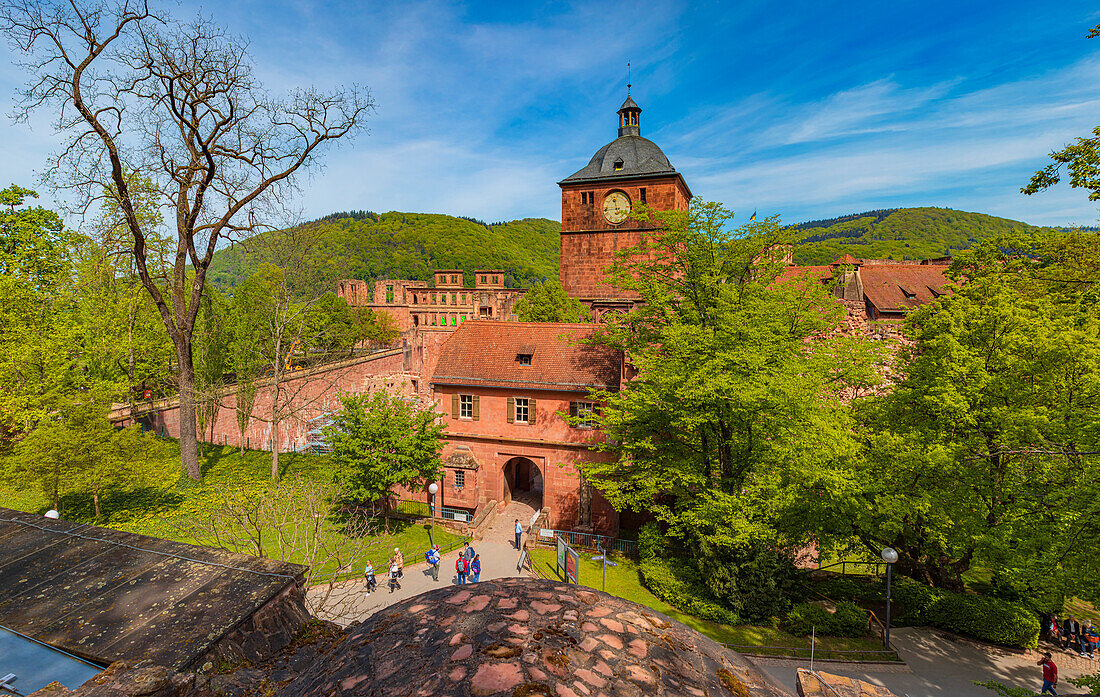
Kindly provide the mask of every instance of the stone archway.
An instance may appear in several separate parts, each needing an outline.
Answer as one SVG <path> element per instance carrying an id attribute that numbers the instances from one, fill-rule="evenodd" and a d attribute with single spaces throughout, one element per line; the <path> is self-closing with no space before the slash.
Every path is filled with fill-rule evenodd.
<path id="1" fill-rule="evenodd" d="M 503 467 L 504 483 L 504 489 L 503 493 L 505 502 L 516 500 L 528 504 L 535 510 L 541 510 L 543 506 L 544 477 L 539 466 L 529 459 L 524 457 L 513 457 L 506 462 Z"/>

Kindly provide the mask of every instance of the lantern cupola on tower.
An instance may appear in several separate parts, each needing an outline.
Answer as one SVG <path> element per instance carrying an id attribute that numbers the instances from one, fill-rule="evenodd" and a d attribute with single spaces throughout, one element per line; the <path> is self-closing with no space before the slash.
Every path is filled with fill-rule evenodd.
<path id="1" fill-rule="evenodd" d="M 628 87 L 628 95 L 625 101 L 618 111 L 619 119 L 619 124 L 618 133 L 619 137 L 630 135 L 636 136 L 640 135 L 639 117 L 641 109 L 632 99 L 629 94 L 629 85 Z"/>

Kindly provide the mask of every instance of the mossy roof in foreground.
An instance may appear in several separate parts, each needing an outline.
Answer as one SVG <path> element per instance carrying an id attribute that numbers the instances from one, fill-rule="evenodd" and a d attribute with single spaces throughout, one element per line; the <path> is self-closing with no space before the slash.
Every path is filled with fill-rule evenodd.
<path id="1" fill-rule="evenodd" d="M 300 582 L 304 570 L 301 566 L 61 520 L 59 521 L 0 507 L 0 625 L 104 666 L 119 659 L 133 663 L 144 660 L 176 670 L 184 669 L 233 628 L 292 583 Z"/>

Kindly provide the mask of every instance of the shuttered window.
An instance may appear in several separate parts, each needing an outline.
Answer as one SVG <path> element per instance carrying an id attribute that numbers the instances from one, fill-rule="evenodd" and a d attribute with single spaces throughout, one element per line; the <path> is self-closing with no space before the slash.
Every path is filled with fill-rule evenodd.
<path id="1" fill-rule="evenodd" d="M 452 407 L 451 414 L 454 419 L 474 420 L 475 421 L 479 419 L 479 399 L 478 395 L 456 394 L 452 396 Z"/>
<path id="2" fill-rule="evenodd" d="M 579 401 L 570 403 L 570 416 L 581 419 L 573 425 L 578 428 L 587 429 L 591 429 L 596 427 L 596 421 L 594 417 L 599 413 L 597 405 L 592 402 L 582 402 Z"/>
<path id="3" fill-rule="evenodd" d="M 509 398 L 509 423 L 517 423 L 531 425 L 536 424 L 536 400 L 532 398 Z"/>

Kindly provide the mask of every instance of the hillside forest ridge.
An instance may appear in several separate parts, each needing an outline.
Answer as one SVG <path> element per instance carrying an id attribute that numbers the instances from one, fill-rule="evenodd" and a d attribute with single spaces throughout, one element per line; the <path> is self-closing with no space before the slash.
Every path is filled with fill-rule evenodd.
<path id="1" fill-rule="evenodd" d="M 431 282 L 435 269 L 462 269 L 469 275 L 477 268 L 506 269 L 505 286 L 518 289 L 558 276 L 560 223 L 539 217 L 491 224 L 469 218 L 439 214 L 356 211 L 329 215 L 302 225 L 316 233 L 316 242 L 306 253 L 306 265 L 312 270 L 311 281 L 302 293 L 315 294 L 331 291 L 340 279 L 351 278 L 369 281 L 386 277 Z M 983 239 L 1016 232 L 1034 232 L 1047 229 L 986 214 L 933 207 L 878 210 L 790 225 L 794 232 L 794 262 L 805 265 L 829 264 L 847 253 L 857 258 L 908 260 L 946 257 Z M 271 257 L 258 238 L 216 251 L 211 266 L 209 281 L 220 290 L 228 293 Z"/>

